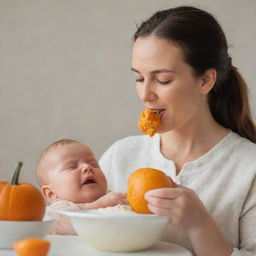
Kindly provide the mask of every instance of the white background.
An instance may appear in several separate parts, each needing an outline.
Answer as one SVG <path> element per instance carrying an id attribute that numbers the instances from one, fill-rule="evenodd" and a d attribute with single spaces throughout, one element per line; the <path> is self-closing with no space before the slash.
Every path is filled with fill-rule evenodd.
<path id="1" fill-rule="evenodd" d="M 253 102 L 256 94 L 255 82 L 256 36 L 256 0 L 250 0 L 147 0 L 12 0 L 0 0 L 0 179 L 9 179 L 18 160 L 24 161 L 24 165 L 20 180 L 36 184 L 35 173 L 36 162 L 43 149 L 51 143 L 62 138 L 70 138 L 79 140 L 91 146 L 98 158 L 115 140 L 130 135 L 139 134 L 137 127 L 137 121 L 142 106 L 135 92 L 134 79 L 130 70 L 132 37 L 136 29 L 136 25 L 158 10 L 184 5 L 191 5 L 202 8 L 212 13 L 221 24 L 227 36 L 234 65 L 238 67 L 247 82 L 250 89 L 250 97 L 253 114 L 256 114 L 256 102 Z"/>

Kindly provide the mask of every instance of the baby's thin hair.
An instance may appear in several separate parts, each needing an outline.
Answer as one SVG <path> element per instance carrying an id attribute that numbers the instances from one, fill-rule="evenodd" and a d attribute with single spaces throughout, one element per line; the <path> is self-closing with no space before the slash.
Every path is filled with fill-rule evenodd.
<path id="1" fill-rule="evenodd" d="M 68 139 L 64 138 L 56 141 L 49 145 L 42 153 L 37 163 L 36 172 L 37 176 L 37 180 L 40 186 L 42 186 L 45 182 L 44 183 L 44 178 L 45 174 L 42 169 L 42 165 L 41 167 L 44 158 L 47 154 L 49 152 L 53 149 L 57 147 L 57 146 L 61 146 L 76 143 L 80 143 L 77 141 L 72 139 Z"/>
<path id="2" fill-rule="evenodd" d="M 44 151 L 45 152 L 52 148 L 57 146 L 59 145 L 63 145 L 75 143 L 78 143 L 78 141 L 71 139 L 64 139 L 66 138 L 62 139 L 56 141 L 47 147 Z"/>

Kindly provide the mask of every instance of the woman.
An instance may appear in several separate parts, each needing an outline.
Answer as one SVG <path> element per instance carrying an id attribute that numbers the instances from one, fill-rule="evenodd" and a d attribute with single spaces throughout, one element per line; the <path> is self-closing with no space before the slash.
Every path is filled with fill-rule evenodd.
<path id="1" fill-rule="evenodd" d="M 169 216 L 171 221 L 165 240 L 176 243 L 188 248 L 197 256 L 215 256 L 256 255 L 256 166 L 254 158 L 256 154 L 256 130 L 251 118 L 248 101 L 246 84 L 234 66 L 228 52 L 228 48 L 225 36 L 219 24 L 209 13 L 193 7 L 179 7 L 156 13 L 142 24 L 135 33 L 132 56 L 132 70 L 135 74 L 137 92 L 146 108 L 157 110 L 161 118 L 161 125 L 156 135 L 151 138 L 145 135 L 129 137 L 114 143 L 101 158 L 100 164 L 110 182 L 110 190 L 125 193 L 127 178 L 135 169 L 146 167 L 156 168 L 164 171 L 178 184 L 176 188 L 167 188 L 148 191 L 145 196 L 149 208 L 153 213 Z"/>

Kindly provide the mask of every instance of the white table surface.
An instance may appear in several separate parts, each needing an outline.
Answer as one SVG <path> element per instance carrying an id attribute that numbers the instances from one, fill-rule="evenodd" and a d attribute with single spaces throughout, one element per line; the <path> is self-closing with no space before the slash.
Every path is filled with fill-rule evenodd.
<path id="1" fill-rule="evenodd" d="M 192 254 L 186 249 L 171 243 L 163 242 L 159 242 L 152 247 L 146 250 L 138 252 L 128 252 L 124 253 L 110 252 L 106 252 L 100 251 L 90 247 L 83 242 L 79 237 L 75 236 L 56 236 L 50 235 L 45 238 L 51 241 L 51 247 L 48 256 L 161 256 L 192 256 Z M 13 250 L 4 250 L 0 249 L 0 256 L 16 256 Z"/>

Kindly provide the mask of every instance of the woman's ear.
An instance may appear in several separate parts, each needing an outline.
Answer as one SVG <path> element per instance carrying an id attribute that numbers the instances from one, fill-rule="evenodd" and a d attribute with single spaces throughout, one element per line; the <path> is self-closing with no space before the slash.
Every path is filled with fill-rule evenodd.
<path id="1" fill-rule="evenodd" d="M 41 191 L 43 195 L 45 198 L 46 199 L 50 202 L 54 202 L 58 200 L 58 196 L 56 194 L 52 189 L 52 188 L 46 185 L 44 185 L 41 187 Z"/>
<path id="2" fill-rule="evenodd" d="M 205 95 L 209 93 L 213 87 L 216 81 L 217 72 L 216 69 L 212 68 L 206 71 L 201 78 L 202 84 L 201 82 L 201 87 L 200 92 Z"/>

